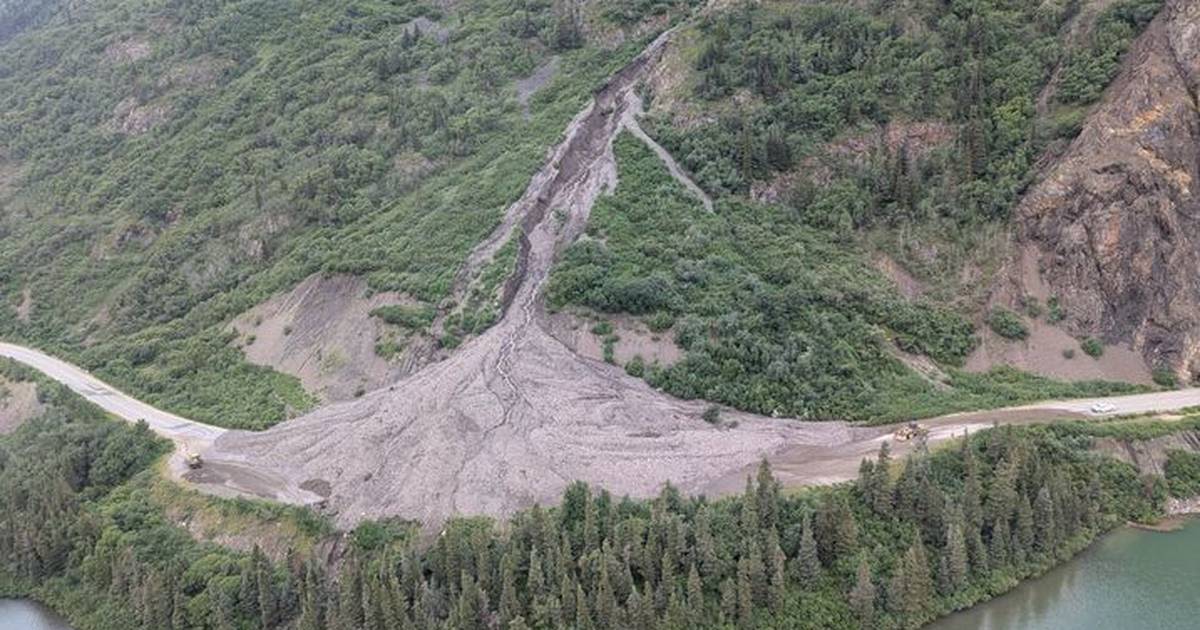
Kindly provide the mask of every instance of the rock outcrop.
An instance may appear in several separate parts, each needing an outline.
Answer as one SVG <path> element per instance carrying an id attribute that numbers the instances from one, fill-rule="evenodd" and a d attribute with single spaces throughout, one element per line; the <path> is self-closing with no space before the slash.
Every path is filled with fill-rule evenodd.
<path id="1" fill-rule="evenodd" d="M 1031 295 L 1046 293 L 1056 296 L 1066 312 L 1065 326 L 1074 336 L 1095 335 L 1107 343 L 1131 346 L 1152 367 L 1170 368 L 1187 381 L 1200 374 L 1200 201 L 1197 197 L 1200 175 L 1200 114 L 1197 97 L 1200 80 L 1200 4 L 1194 0 L 1171 0 L 1132 47 L 1122 69 L 1063 158 L 1053 165 L 1029 192 L 1016 212 L 1016 233 L 1024 260 L 1014 266 L 1013 282 L 1019 292 Z"/>

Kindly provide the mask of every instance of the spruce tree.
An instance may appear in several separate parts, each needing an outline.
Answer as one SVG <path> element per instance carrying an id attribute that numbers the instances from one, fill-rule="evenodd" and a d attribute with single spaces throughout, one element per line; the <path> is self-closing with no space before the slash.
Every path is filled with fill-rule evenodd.
<path id="1" fill-rule="evenodd" d="M 776 529 L 778 516 L 778 503 L 779 485 L 773 476 L 769 462 L 765 458 L 760 461 L 757 476 L 757 509 L 760 523 L 759 528 L 764 531 Z"/>
<path id="2" fill-rule="evenodd" d="M 890 447 L 888 442 L 884 441 L 880 448 L 876 462 L 872 469 L 872 476 L 870 483 L 871 507 L 876 514 L 885 518 L 890 517 L 893 513 L 893 493 L 890 475 L 891 469 Z"/>
<path id="3" fill-rule="evenodd" d="M 689 622 L 694 627 L 701 627 L 705 621 L 705 605 L 702 582 L 698 571 L 695 564 L 691 564 L 689 568 L 687 583 L 687 604 L 689 612 Z"/>
<path id="4" fill-rule="evenodd" d="M 821 569 L 821 564 L 816 541 L 813 531 L 811 515 L 806 512 L 802 519 L 800 542 L 795 563 L 797 580 L 803 588 L 810 590 L 814 589 L 820 577 Z"/>
<path id="5" fill-rule="evenodd" d="M 1018 561 L 1025 561 L 1034 551 L 1035 530 L 1033 510 L 1026 495 L 1021 493 L 1018 503 L 1016 515 L 1016 525 L 1014 551 L 1017 556 Z"/>
<path id="6" fill-rule="evenodd" d="M 864 556 L 859 562 L 856 572 L 855 584 L 849 594 L 849 603 L 861 627 L 865 629 L 873 627 L 875 614 L 876 588 L 873 581 L 870 566 Z"/>
<path id="7" fill-rule="evenodd" d="M 1034 535 L 1034 549 L 1039 553 L 1044 555 L 1049 553 L 1054 549 L 1055 543 L 1054 539 L 1057 528 L 1052 498 L 1049 489 L 1043 486 L 1038 492 L 1033 508 L 1033 520 L 1036 525 Z"/>
<path id="8" fill-rule="evenodd" d="M 515 552 L 511 551 L 504 555 L 502 562 L 499 607 L 501 625 L 508 625 L 515 619 L 521 616 L 523 612 L 518 595 L 516 581 L 516 568 Z"/>
<path id="9" fill-rule="evenodd" d="M 969 564 L 966 541 L 962 531 L 963 527 L 960 515 L 954 514 L 947 526 L 946 539 L 946 546 L 944 551 L 946 580 L 949 588 L 947 594 L 959 591 L 966 585 L 969 572 Z"/>

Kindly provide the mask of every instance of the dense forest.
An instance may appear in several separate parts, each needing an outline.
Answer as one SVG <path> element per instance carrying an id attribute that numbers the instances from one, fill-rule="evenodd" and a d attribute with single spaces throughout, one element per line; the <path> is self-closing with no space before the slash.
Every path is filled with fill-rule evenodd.
<path id="1" fill-rule="evenodd" d="M 943 217 L 966 224 L 1006 217 L 1030 176 L 1032 163 L 1051 141 L 1076 134 L 1084 111 L 1075 106 L 1092 103 L 1116 73 L 1121 55 L 1161 5 L 1161 0 L 1122 0 L 1105 9 L 1081 42 L 1063 41 L 1063 34 L 1084 4 L 1076 0 L 1049 2 L 974 0 L 950 2 L 870 3 L 866 9 L 842 3 L 746 3 L 702 20 L 693 57 L 693 95 L 719 116 L 681 128 L 665 115 L 656 129 L 663 140 L 690 168 L 704 187 L 715 192 L 747 191 L 754 182 L 811 162 L 827 144 L 887 123 L 937 122 L 949 138 L 932 147 L 909 143 L 872 147 L 863 161 L 838 165 L 825 186 L 798 186 L 790 192 L 790 206 L 811 224 L 844 231 L 880 223 L 893 225 Z M 1046 89 L 1055 89 L 1054 107 L 1039 107 L 1037 102 Z M 1054 69 L 1061 64 L 1063 79 L 1051 85 Z"/>
<path id="2" fill-rule="evenodd" d="M 168 519 L 146 486 L 164 446 L 142 426 L 119 425 L 59 387 L 43 386 L 50 411 L 0 441 L 0 593 L 37 597 L 65 612 L 84 630 L 229 628 L 456 629 L 478 628 L 910 628 L 999 593 L 1069 557 L 1107 529 L 1129 520 L 1150 520 L 1160 512 L 1168 483 L 1090 451 L 1091 434 L 1143 439 L 1196 426 L 1198 422 L 1100 425 L 1078 423 L 988 430 L 933 453 L 921 448 L 898 462 L 885 449 L 863 464 L 857 482 L 798 492 L 782 492 L 765 463 L 741 495 L 723 499 L 687 498 L 668 486 L 652 501 L 633 501 L 575 484 L 565 492 L 560 507 L 522 511 L 503 524 L 480 518 L 453 519 L 434 538 L 401 521 L 368 522 L 336 539 L 333 564 L 328 545 L 282 553 L 274 561 L 257 548 L 247 554 L 200 542 Z M 329 536 L 320 519 L 308 518 L 314 533 Z"/>

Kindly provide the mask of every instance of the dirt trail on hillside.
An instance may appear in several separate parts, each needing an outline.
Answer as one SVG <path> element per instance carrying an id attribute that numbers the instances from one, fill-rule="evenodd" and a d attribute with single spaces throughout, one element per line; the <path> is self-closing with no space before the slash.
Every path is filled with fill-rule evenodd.
<path id="1" fill-rule="evenodd" d="M 519 246 L 516 270 L 504 290 L 501 321 L 445 360 L 430 365 L 390 387 L 375 391 L 357 400 L 327 407 L 262 433 L 230 432 L 219 438 L 205 457 L 212 467 L 252 467 L 263 474 L 284 476 L 290 484 L 325 494 L 339 524 L 347 527 L 363 519 L 397 515 L 435 525 L 453 514 L 506 515 L 537 502 L 552 504 L 571 481 L 585 480 L 619 495 L 642 497 L 655 494 L 669 480 L 688 492 L 697 491 L 721 476 L 795 445 L 831 445 L 851 441 L 854 431 L 844 423 L 800 423 L 729 412 L 724 419 L 738 422 L 737 428 L 717 428 L 700 419 L 706 404 L 670 398 L 613 366 L 580 358 L 545 332 L 541 293 L 555 255 L 583 231 L 595 199 L 616 186 L 617 172 L 611 144 L 627 123 L 635 86 L 660 55 L 671 34 L 661 36 L 596 93 L 592 103 L 574 119 L 523 196 L 506 213 L 498 229 L 469 256 L 459 287 L 517 230 Z"/>

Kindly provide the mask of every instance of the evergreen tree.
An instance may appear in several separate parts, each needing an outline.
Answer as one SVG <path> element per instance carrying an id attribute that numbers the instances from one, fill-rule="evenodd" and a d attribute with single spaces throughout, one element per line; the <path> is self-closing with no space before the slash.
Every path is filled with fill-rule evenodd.
<path id="1" fill-rule="evenodd" d="M 516 582 L 516 561 L 514 552 L 509 552 L 504 555 L 502 563 L 499 609 L 501 625 L 507 626 L 511 624 L 513 620 L 521 616 L 523 611 L 518 596 Z"/>
<path id="2" fill-rule="evenodd" d="M 870 567 L 865 557 L 860 559 L 856 572 L 855 584 L 849 594 L 850 606 L 856 617 L 861 627 L 865 629 L 873 627 L 875 614 L 876 587 L 873 581 Z"/>
<path id="3" fill-rule="evenodd" d="M 1052 498 L 1049 489 L 1043 486 L 1038 492 L 1033 508 L 1033 520 L 1036 524 L 1033 548 L 1042 555 L 1052 552 L 1056 542 L 1054 538 L 1057 527 Z"/>
<path id="4" fill-rule="evenodd" d="M 1014 533 L 1015 537 L 1014 551 L 1017 555 L 1018 561 L 1023 562 L 1034 550 L 1035 532 L 1033 510 L 1026 495 L 1022 494 L 1019 498 L 1015 522 L 1016 528 Z"/>
<path id="5" fill-rule="evenodd" d="M 748 558 L 744 557 L 739 561 L 736 597 L 737 605 L 737 617 L 740 627 L 750 627 L 755 601 L 751 575 L 750 562 Z"/>
<path id="6" fill-rule="evenodd" d="M 717 554 L 715 541 L 712 534 L 710 510 L 707 505 L 701 505 L 696 514 L 694 527 L 695 551 L 699 570 L 706 583 L 711 587 L 720 575 L 719 559 Z"/>
<path id="7" fill-rule="evenodd" d="M 806 589 L 811 590 L 815 587 L 820 577 L 821 565 L 816 541 L 813 531 L 811 516 L 806 512 L 802 518 L 801 535 L 797 556 L 794 563 L 797 581 Z"/>
<path id="8" fill-rule="evenodd" d="M 969 563 L 966 540 L 962 532 L 963 528 L 961 515 L 954 514 L 947 526 L 946 544 L 943 556 L 945 560 L 945 573 L 947 587 L 946 594 L 957 592 L 966 586 L 969 570 Z"/>
<path id="9" fill-rule="evenodd" d="M 756 505 L 760 521 L 759 528 L 764 531 L 777 529 L 779 484 L 774 477 L 768 462 L 765 458 L 760 461 L 757 476 L 757 482 Z"/>
<path id="10" fill-rule="evenodd" d="M 741 591 L 732 579 L 727 578 L 721 582 L 720 591 L 720 604 L 721 618 L 724 623 L 729 623 L 738 618 L 739 608 L 739 596 Z M 748 580 L 744 588 L 748 600 L 749 594 L 749 587 Z"/>
<path id="11" fill-rule="evenodd" d="M 703 585 L 698 571 L 695 564 L 690 565 L 687 581 L 687 604 L 689 612 L 689 623 L 693 628 L 700 627 L 705 623 L 705 612 L 706 608 L 704 600 Z"/>
<path id="12" fill-rule="evenodd" d="M 871 500 L 870 504 L 875 513 L 882 517 L 891 517 L 893 508 L 893 492 L 890 475 L 891 469 L 890 447 L 888 442 L 884 441 L 880 448 L 876 462 L 871 471 L 872 475 L 869 483 Z"/>
<path id="13" fill-rule="evenodd" d="M 786 597 L 786 557 L 780 545 L 777 530 L 769 529 L 767 538 L 768 560 L 768 591 L 767 600 L 768 606 L 773 612 L 782 610 Z"/>
<path id="14" fill-rule="evenodd" d="M 615 624 L 619 607 L 611 585 L 607 563 L 602 563 L 595 598 L 595 611 L 597 622 L 596 627 L 602 630 L 618 630 Z"/>

